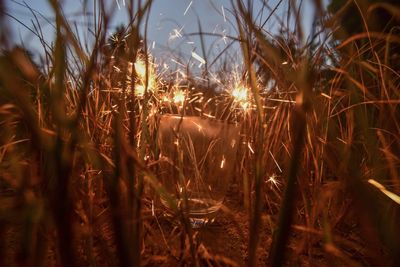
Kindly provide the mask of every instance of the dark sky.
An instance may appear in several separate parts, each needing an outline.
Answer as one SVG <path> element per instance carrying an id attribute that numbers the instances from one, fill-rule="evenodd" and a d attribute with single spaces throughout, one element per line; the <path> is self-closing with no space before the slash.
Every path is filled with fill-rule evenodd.
<path id="1" fill-rule="evenodd" d="M 232 8 L 229 0 L 154 0 L 151 10 L 148 28 L 148 43 L 157 57 L 165 57 L 170 59 L 177 58 L 189 60 L 193 51 L 202 56 L 199 36 L 187 36 L 186 34 L 199 32 L 198 17 L 204 32 L 236 36 L 237 34 L 230 22 L 235 22 L 231 13 Z M 71 0 L 61 1 L 63 10 L 70 22 L 76 22 L 81 40 L 90 39 L 91 35 L 88 30 L 88 25 L 94 20 L 87 16 L 83 16 L 83 3 L 87 1 L 87 11 L 93 10 L 93 1 Z M 51 22 L 53 18 L 51 8 L 46 0 L 25 1 L 34 11 L 38 18 L 46 39 L 50 43 L 54 36 L 54 29 L 50 23 L 46 21 L 44 17 Z M 35 53 L 41 51 L 41 45 L 37 38 L 18 22 L 10 18 L 10 25 L 12 29 L 12 38 L 18 43 L 22 42 Z M 28 27 L 32 28 L 33 15 L 22 0 L 6 0 L 8 12 Z M 110 34 L 118 24 L 127 24 L 127 14 L 124 0 L 110 0 L 106 2 L 116 10 L 109 30 Z M 205 37 L 206 49 L 210 54 L 210 58 L 226 47 L 230 40 L 219 37 Z M 304 0 L 302 22 L 307 34 L 308 34 L 312 21 L 314 9 L 311 0 Z M 289 0 L 283 0 L 276 13 L 279 19 L 286 19 L 285 14 Z M 254 14 L 261 12 L 262 0 L 253 0 Z M 273 18 L 266 26 L 267 31 L 276 31 L 277 20 Z M 264 9 L 257 21 L 263 21 L 268 16 L 269 11 Z M 276 0 L 263 0 L 273 7 L 280 1 Z"/>

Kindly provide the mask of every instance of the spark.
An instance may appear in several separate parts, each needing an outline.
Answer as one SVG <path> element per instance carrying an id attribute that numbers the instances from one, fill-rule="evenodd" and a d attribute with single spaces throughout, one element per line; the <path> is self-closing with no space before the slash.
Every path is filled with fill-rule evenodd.
<path id="1" fill-rule="evenodd" d="M 224 154 L 220 165 L 221 170 L 224 166 L 225 164 L 225 162 L 226 160 Z"/>
<path id="2" fill-rule="evenodd" d="M 183 67 L 185 67 L 185 65 L 172 58 L 171 61 Z"/>
<path id="3" fill-rule="evenodd" d="M 288 63 L 289 62 L 286 61 L 282 62 L 282 65 L 287 65 Z"/>
<path id="4" fill-rule="evenodd" d="M 184 17 L 185 16 L 191 6 L 193 2 L 192 0 L 187 7 L 184 13 Z"/>
<path id="5" fill-rule="evenodd" d="M 213 73 L 210 73 L 212 79 L 217 83 L 221 85 L 224 84 L 219 80 L 221 79 L 218 79 L 217 75 Z"/>
<path id="6" fill-rule="evenodd" d="M 181 33 L 184 27 L 183 25 L 182 28 L 178 29 L 180 30 L 176 29 L 172 29 L 174 30 L 170 33 L 169 40 L 174 40 L 174 39 L 182 37 L 182 34 Z"/>
<path id="7" fill-rule="evenodd" d="M 117 5 L 119 10 L 121 10 L 120 3 L 119 5 L 119 0 L 116 0 Z"/>
<path id="8" fill-rule="evenodd" d="M 225 28 L 222 32 L 222 39 L 226 46 L 227 43 L 227 39 L 226 32 Z"/>
<path id="9" fill-rule="evenodd" d="M 331 96 L 328 95 L 324 93 L 321 93 L 321 95 L 329 99 L 331 99 Z"/>
<path id="10" fill-rule="evenodd" d="M 252 147 L 251 146 L 250 142 L 248 142 L 248 147 L 252 154 L 254 154 L 255 153 Z"/>
<path id="11" fill-rule="evenodd" d="M 116 67 L 118 66 L 113 66 L 113 67 L 117 72 L 121 72 L 120 68 Z"/>
<path id="12" fill-rule="evenodd" d="M 152 44 L 152 49 L 156 48 L 155 47 L 155 41 L 153 41 Z"/>
<path id="13" fill-rule="evenodd" d="M 207 82 L 207 79 L 200 77 L 196 76 L 195 79 Z"/>
<path id="14" fill-rule="evenodd" d="M 226 22 L 226 18 L 223 4 L 221 7 L 221 8 L 224 20 L 224 22 Z"/>
<path id="15" fill-rule="evenodd" d="M 200 98 L 197 96 L 195 97 L 194 97 L 191 99 L 190 100 L 188 103 L 190 103 L 194 102 Z"/>
<path id="16" fill-rule="evenodd" d="M 212 114 L 203 113 L 204 116 L 215 119 L 215 116 L 211 115 Z"/>
<path id="17" fill-rule="evenodd" d="M 277 178 L 277 175 L 276 174 L 272 174 L 268 179 L 267 182 L 270 183 L 276 187 L 279 187 L 280 183 L 276 178 Z"/>
<path id="18" fill-rule="evenodd" d="M 201 132 L 203 128 L 200 124 L 193 122 L 197 127 L 199 132 Z"/>
<path id="19" fill-rule="evenodd" d="M 201 64 L 205 64 L 206 62 L 203 58 L 193 51 L 192 52 L 192 57 L 199 61 Z"/>
<path id="20" fill-rule="evenodd" d="M 288 103 L 294 104 L 297 102 L 293 100 L 279 99 L 268 98 L 269 101 L 279 102 Z"/>
<path id="21" fill-rule="evenodd" d="M 274 161 L 280 172 L 282 173 L 282 170 L 279 165 L 275 158 L 271 152 L 270 150 L 269 153 Z"/>
<path id="22" fill-rule="evenodd" d="M 338 137 L 336 137 L 336 139 L 347 145 L 347 142 L 344 140 Z"/>

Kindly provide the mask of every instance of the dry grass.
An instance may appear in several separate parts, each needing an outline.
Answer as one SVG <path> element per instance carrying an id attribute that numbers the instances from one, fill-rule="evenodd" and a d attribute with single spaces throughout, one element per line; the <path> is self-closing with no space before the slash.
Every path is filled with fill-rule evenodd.
<path id="1" fill-rule="evenodd" d="M 57 1 L 51 1 L 55 18 L 56 37 L 52 45 L 46 44 L 38 20 L 32 30 L 43 44 L 46 61 L 38 67 L 23 48 L 11 48 L 5 29 L 0 35 L 2 53 L 0 57 L 0 228 L 0 265 L 46 266 L 51 265 L 73 266 L 78 265 L 102 266 L 175 265 L 214 266 L 261 265 L 280 266 L 284 264 L 349 266 L 360 265 L 395 266 L 400 264 L 399 200 L 400 188 L 399 176 L 400 128 L 399 121 L 400 51 L 398 6 L 389 3 L 369 5 L 367 0 L 347 3 L 360 14 L 361 31 L 348 33 L 340 23 L 346 7 L 329 17 L 319 1 L 312 2 L 316 8 L 314 37 L 305 41 L 299 19 L 294 26 L 282 22 L 280 36 L 266 31 L 268 24 L 258 22 L 243 1 L 234 2 L 232 12 L 238 33 L 231 41 L 239 43 L 243 60 L 242 72 L 229 74 L 222 63 L 217 84 L 210 79 L 206 63 L 202 83 L 187 69 L 178 82 L 176 72 L 165 72 L 156 67 L 137 29 L 147 22 L 152 1 L 132 1 L 133 5 L 128 5 L 130 24 L 110 39 L 105 33 L 113 13 L 100 1 L 95 4 L 99 13 L 93 16 L 94 45 L 89 51 L 63 15 Z M 212 246 L 189 222 L 186 208 L 168 195 L 156 174 L 159 154 L 156 140 L 158 115 L 162 113 L 208 116 L 242 123 L 242 142 L 230 191 L 234 193 L 233 204 L 222 207 L 222 221 L 231 227 L 246 257 L 239 259 L 212 251 Z M 166 198 L 177 214 L 178 226 L 166 222 L 157 201 L 159 194 Z M 384 11 L 394 16 L 386 28 L 371 23 L 365 18 L 377 10 Z M 0 27 L 8 30 L 6 22 L 11 15 L 0 0 Z M 298 19 L 301 14 L 292 0 L 287 16 Z M 265 4 L 263 11 L 267 16 L 275 16 L 276 7 Z M 228 94 L 237 87 L 244 88 L 248 93 Z M 217 86 L 230 89 L 221 93 L 213 91 Z M 202 40 L 206 36 L 199 23 L 199 34 Z M 217 56 L 231 58 L 228 50 Z"/>

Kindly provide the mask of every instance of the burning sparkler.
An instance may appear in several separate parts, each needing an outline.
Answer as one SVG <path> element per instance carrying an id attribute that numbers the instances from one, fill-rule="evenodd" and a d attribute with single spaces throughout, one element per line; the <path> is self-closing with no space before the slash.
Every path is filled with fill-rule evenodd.
<path id="1" fill-rule="evenodd" d="M 233 97 L 233 101 L 238 105 L 245 111 L 251 106 L 251 102 L 249 94 L 249 89 L 243 85 L 241 84 L 237 84 L 239 85 L 234 86 L 231 92 L 231 96 Z"/>
<path id="2" fill-rule="evenodd" d="M 184 91 L 180 90 L 178 90 L 174 93 L 173 102 L 178 105 L 182 105 L 185 99 L 185 95 Z"/>
<path id="3" fill-rule="evenodd" d="M 135 63 L 129 63 L 127 79 L 129 85 L 131 81 L 131 77 L 133 70 L 133 66 L 137 75 L 135 83 L 135 95 L 139 97 L 143 97 L 145 93 L 147 87 L 147 91 L 153 92 L 157 91 L 158 86 L 155 73 L 155 68 L 153 64 L 148 61 L 147 66 L 145 61 L 142 57 L 138 57 Z"/>

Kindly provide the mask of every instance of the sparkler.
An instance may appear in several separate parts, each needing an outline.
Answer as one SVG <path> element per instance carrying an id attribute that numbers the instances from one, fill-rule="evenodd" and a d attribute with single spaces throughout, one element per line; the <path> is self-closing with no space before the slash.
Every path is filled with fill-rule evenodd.
<path id="1" fill-rule="evenodd" d="M 130 83 L 131 75 L 132 75 L 133 67 L 134 66 L 137 77 L 136 78 L 135 86 L 134 91 L 135 89 L 135 95 L 139 97 L 143 97 L 146 91 L 146 82 L 147 84 L 147 90 L 153 92 L 157 91 L 158 86 L 155 75 L 155 71 L 154 66 L 150 62 L 146 64 L 145 60 L 141 57 L 138 57 L 135 63 L 129 62 L 128 72 L 127 79 L 128 84 Z"/>
<path id="2" fill-rule="evenodd" d="M 173 100 L 175 104 L 182 105 L 185 99 L 185 93 L 181 90 L 177 90 L 179 91 L 176 91 L 174 95 Z"/>
<path id="3" fill-rule="evenodd" d="M 234 99 L 234 102 L 238 103 L 241 107 L 243 110 L 247 110 L 251 103 L 249 99 L 248 89 L 245 87 L 241 85 L 236 86 L 238 87 L 234 87 L 231 93 Z"/>

